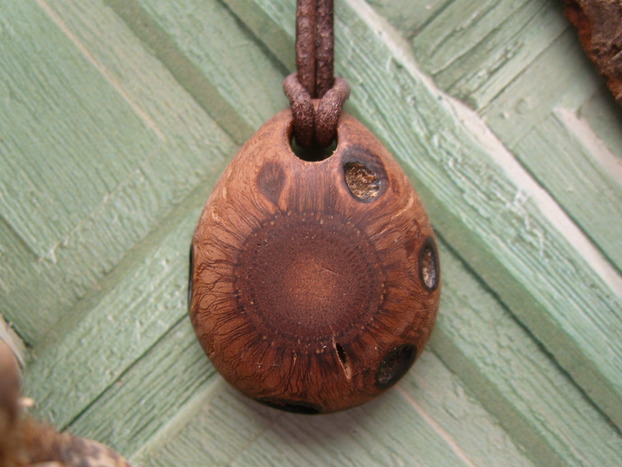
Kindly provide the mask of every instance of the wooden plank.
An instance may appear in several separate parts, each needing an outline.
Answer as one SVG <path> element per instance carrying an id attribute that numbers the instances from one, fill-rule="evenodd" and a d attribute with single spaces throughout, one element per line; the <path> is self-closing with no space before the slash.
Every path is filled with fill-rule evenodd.
<path id="1" fill-rule="evenodd" d="M 614 155 L 618 161 L 622 161 L 622 133 L 619 128 L 622 128 L 622 113 L 612 98 L 608 89 L 602 84 L 594 94 L 585 101 L 578 110 L 577 114 L 579 118 L 586 121 L 592 130 L 604 144 L 610 153 Z M 602 165 L 606 166 L 613 165 L 619 166 L 620 163 L 610 162 Z"/>
<path id="2" fill-rule="evenodd" d="M 491 291 L 486 288 L 464 263 L 441 242 L 440 252 L 443 263 L 444 286 L 440 313 L 430 344 L 435 353 L 465 384 L 489 412 L 495 416 L 517 444 L 522 445 L 528 457 L 537 465 L 608 465 L 615 461 L 622 449 L 622 439 L 607 417 L 594 407 L 593 403 L 519 322 Z"/>
<path id="3" fill-rule="evenodd" d="M 561 4 L 544 0 L 531 1 L 495 0 L 483 1 L 453 1 L 418 34 L 413 39 L 414 55 L 425 71 L 433 76 L 436 84 L 450 94 L 460 99 L 475 109 L 483 108 L 568 27 L 561 10 Z"/>
<path id="4" fill-rule="evenodd" d="M 189 201 L 190 209 L 180 209 L 162 220 L 164 225 L 143 241 L 143 251 L 133 251 L 134 257 L 121 262 L 115 272 L 108 276 L 101 292 L 80 302 L 79 319 L 66 325 L 61 340 L 36 348 L 24 379 L 24 392 L 37 402 L 37 414 L 57 427 L 64 428 L 95 399 L 118 380 L 121 375 L 171 328 L 187 315 L 187 253 L 193 229 L 200 212 L 199 206 L 206 196 L 206 189 L 200 188 Z M 72 397 L 67 397 L 66 382 L 70 382 Z M 57 385 L 49 387 L 53 380 Z"/>
<path id="5" fill-rule="evenodd" d="M 441 243 L 445 279 L 441 312 L 430 346 L 454 374 L 449 373 L 432 354 L 427 353 L 400 385 L 399 393 L 415 408 L 419 406 L 460 448 L 476 465 L 491 464 L 503 455 L 514 455 L 515 450 L 503 430 L 495 426 L 495 417 L 535 464 L 575 464 L 584 459 L 595 465 L 606 465 L 622 447 L 622 439 L 603 416 L 510 314 L 464 265 Z M 120 376 L 119 384 L 111 384 L 69 427 L 72 432 L 105 442 L 129 457 L 140 451 L 144 442 L 149 444 L 142 451 L 156 457 L 158 446 L 187 424 L 209 424 L 196 429 L 210 434 L 206 441 L 215 445 L 232 443 L 215 454 L 214 462 L 226 462 L 225 456 L 235 452 L 249 440 L 235 435 L 237 419 L 227 422 L 223 428 L 220 416 L 210 415 L 198 422 L 193 418 L 194 410 L 200 411 L 204 400 L 186 411 L 183 405 L 195 395 L 207 390 L 212 370 L 194 338 L 191 328 L 184 319 L 127 371 Z M 171 277 L 168 283 L 159 283 L 158 287 L 174 292 L 179 280 Z M 384 419 L 383 412 L 371 410 L 370 417 L 378 420 L 378 425 L 393 423 Z M 99 357 L 93 354 L 91 366 L 100 366 Z M 522 463 L 521 456 L 517 455 L 511 465 Z M 412 409 L 403 412 L 399 417 L 410 417 Z M 154 285 L 146 282 L 145 287 L 153 289 Z M 472 400 L 470 394 L 476 395 L 479 401 Z M 182 276 L 184 272 L 177 268 L 177 275 Z M 244 410 L 248 403 L 240 402 Z M 184 410 L 172 420 L 177 411 Z M 383 449 L 391 449 L 390 442 Z"/>
<path id="6" fill-rule="evenodd" d="M 590 63 L 581 50 L 574 32 L 569 27 L 526 68 L 488 105 L 480 110 L 480 114 L 491 129 L 509 149 L 513 148 L 529 130 L 543 120 L 555 106 L 571 109 L 577 109 L 596 91 L 601 84 Z M 563 74 L 557 71 L 564 70 Z"/>
<path id="7" fill-rule="evenodd" d="M 0 283 L 5 299 L 5 315 L 15 322 L 25 340 L 35 345 L 49 329 L 66 314 L 72 315 L 72 308 L 112 270 L 121 258 L 154 227 L 163 215 L 186 197 L 198 184 L 215 177 L 223 160 L 236 152 L 236 146 L 177 82 L 171 74 L 136 38 L 115 13 L 101 3 L 72 1 L 56 2 L 50 5 L 40 1 L 37 5 L 33 2 L 20 2 L 20 7 L 32 10 L 27 21 L 16 21 L 17 25 L 23 24 L 41 31 L 38 37 L 43 44 L 52 41 L 46 35 L 56 36 L 59 29 L 65 39 L 57 44 L 58 49 L 78 50 L 82 56 L 81 68 L 87 77 L 96 74 L 103 75 L 98 86 L 127 96 L 157 131 L 147 127 L 131 132 L 134 141 L 144 141 L 140 147 L 132 146 L 109 155 L 111 163 L 123 164 L 127 151 L 133 151 L 132 158 L 140 160 L 123 181 L 101 197 L 98 204 L 56 245 L 41 257 L 21 247 L 24 241 L 7 231 L 7 240 L 11 237 L 11 266 L 4 262 L 0 267 Z M 42 144 L 53 145 L 56 138 L 52 125 L 47 132 L 40 125 L 37 135 Z M 98 145 L 96 138 L 87 145 L 91 152 L 79 146 L 82 157 L 98 158 Z M 35 53 L 33 49 L 14 59 L 23 61 L 23 67 L 34 67 L 38 62 L 27 57 Z M 65 158 L 51 158 L 52 173 L 65 171 Z M 125 110 L 120 110 L 115 117 L 117 126 L 125 132 Z M 247 37 L 239 27 L 232 27 L 228 36 L 234 39 Z M 240 111 L 238 119 L 239 126 L 252 126 L 246 113 Z M 56 68 L 69 66 L 54 50 L 51 56 L 57 59 Z M 255 101 L 247 99 L 246 109 L 253 107 Z M 84 139 L 90 135 L 69 129 Z M 42 190 L 39 195 L 44 200 L 48 195 Z M 29 155 L 18 151 L 12 155 L 21 154 L 24 159 Z M 17 26 L 11 26 L 16 35 L 20 32 Z M 243 75 L 254 75 L 247 68 Z M 31 139 L 29 135 L 21 134 L 20 138 Z M 22 310 L 38 310 L 26 314 Z M 255 112 L 271 111 L 263 108 Z"/>
<path id="8" fill-rule="evenodd" d="M 378 13 L 384 17 L 397 29 L 402 33 L 405 38 L 411 38 L 418 33 L 426 25 L 430 22 L 451 3 L 451 0 L 367 0 L 367 3 L 371 5 Z"/>
<path id="9" fill-rule="evenodd" d="M 209 388 L 214 378 L 214 371 L 195 337 L 194 332 L 188 319 L 184 319 L 172 328 L 110 386 L 71 423 L 68 430 L 77 435 L 95 439 L 111 447 L 129 457 L 156 436 L 163 426 L 167 426 L 197 393 L 202 393 Z M 167 289 L 171 290 L 174 285 L 172 280 Z"/>
<path id="10" fill-rule="evenodd" d="M 118 440 L 130 433 L 137 433 L 137 440 L 119 441 L 128 448 L 135 449 L 148 439 L 194 394 L 199 393 L 198 406 L 204 399 L 214 401 L 205 391 L 218 390 L 219 386 L 207 388 L 208 369 L 201 365 L 195 342 L 187 340 L 189 327 L 181 335 L 176 334 L 185 321 L 176 324 L 156 303 L 173 310 L 184 310 L 185 253 L 183 235 L 191 232 L 192 209 L 197 209 L 205 194 L 201 189 L 190 198 L 178 178 L 172 178 L 175 189 L 164 193 L 163 198 L 171 197 L 175 192 L 175 202 L 168 200 L 171 211 L 179 201 L 187 200 L 190 206 L 164 219 L 164 226 L 147 238 L 137 236 L 141 241 L 117 266 L 107 280 L 96 282 L 103 290 L 90 296 L 73 310 L 73 319 L 53 330 L 59 337 L 38 349 L 47 359 L 36 369 L 43 391 L 53 391 L 52 381 L 65 381 L 69 378 L 93 380 L 77 389 L 86 391 L 86 396 L 75 405 L 65 403 L 67 389 L 56 392 L 52 397 L 57 399 L 40 408 L 44 412 L 55 403 L 70 421 L 81 414 L 74 426 Z M 515 438 L 526 446 L 536 446 L 535 452 L 530 455 L 539 460 L 566 459 L 568 463 L 591 462 L 597 465 L 612 464 L 620 450 L 619 434 L 607 424 L 601 415 L 534 343 L 526 332 L 517 333 L 518 326 L 513 321 L 497 336 L 497 321 L 487 314 L 493 306 L 482 310 L 481 327 L 474 328 L 471 318 L 483 306 L 475 293 L 468 312 L 464 312 L 464 296 L 478 280 L 471 278 L 470 282 L 459 282 L 454 308 L 463 320 L 452 322 L 448 330 L 440 326 L 437 330 L 446 331 L 445 341 L 436 339 L 432 344 L 435 349 L 446 349 L 440 355 L 448 365 L 473 391 L 488 410 L 502 421 Z M 494 421 L 478 404 L 465 399 L 464 384 L 452 375 L 436 360 L 420 362 L 434 380 L 418 379 L 409 387 L 410 379 L 400 386 L 403 392 L 392 395 L 386 413 L 379 410 L 381 425 L 362 408 L 361 428 L 368 445 L 378 444 L 384 447 L 378 458 L 396 463 L 408 457 L 419 441 L 409 444 L 409 435 L 420 433 L 442 452 L 426 454 L 431 462 L 464 462 L 433 426 L 438 424 L 453 437 L 464 437 L 457 444 L 470 460 L 499 458 L 499 451 L 514 450 L 501 429 L 493 429 Z M 294 460 L 332 458 L 365 462 L 355 451 L 360 443 L 353 437 L 346 437 L 333 443 L 325 436 L 318 439 L 330 445 L 327 457 L 321 457 L 310 448 L 295 450 L 282 444 L 284 440 L 318 442 L 317 433 L 293 419 L 276 422 L 276 433 L 270 432 L 258 437 L 251 450 L 244 452 L 240 460 L 264 462 L 286 459 Z M 197 433 L 217 431 L 226 425 L 220 422 L 231 414 L 226 409 L 243 410 L 248 407 L 241 401 L 228 403 L 220 412 L 220 418 L 212 418 L 213 410 L 204 419 L 195 417 L 188 420 L 188 411 L 184 409 L 136 459 L 144 455 L 155 461 L 178 465 L 185 454 L 175 457 L 180 435 L 170 440 L 161 459 L 151 449 L 172 433 Z M 150 190 L 165 189 L 172 174 L 178 167 L 176 162 L 168 163 L 163 154 L 152 167 L 147 178 L 142 173 L 140 179 L 150 181 L 141 187 Z M 72 373 L 67 362 L 83 351 L 80 340 L 92 335 L 91 327 L 106 331 L 92 341 L 102 340 L 104 348 L 87 357 L 78 358 L 77 370 Z M 414 407 L 403 395 L 414 396 L 432 415 L 432 424 L 420 413 L 415 421 L 407 419 Z M 186 375 L 175 392 L 176 372 L 184 372 L 186 363 L 191 368 L 203 368 L 204 373 Z M 483 418 L 489 424 L 480 432 L 469 433 L 469 421 Z M 164 215 L 159 201 L 145 204 L 156 219 L 161 220 Z M 192 350 L 194 359 L 175 358 L 183 341 Z M 229 420 L 231 441 L 238 441 L 237 434 L 247 428 Z M 126 224 L 131 224 L 132 209 L 126 209 L 129 213 L 118 234 L 122 241 L 129 235 Z M 483 438 L 501 436 L 499 447 L 489 442 L 477 447 L 477 433 Z M 534 371 L 530 364 L 534 360 L 539 361 L 535 383 L 529 378 L 517 378 L 516 374 L 527 375 Z M 54 367 L 59 359 L 64 360 L 50 378 L 44 377 L 47 365 Z M 337 427 L 344 431 L 353 429 L 349 418 L 345 417 Z M 196 452 L 205 442 L 197 438 L 190 438 L 196 443 L 189 452 Z M 224 443 L 221 431 L 213 435 L 213 444 Z M 212 428 L 191 425 L 196 420 L 214 424 Z M 102 368 L 113 369 L 102 377 L 92 376 Z M 118 329 L 115 318 L 129 326 L 132 330 Z M 93 43 L 103 36 L 104 29 L 91 35 Z M 137 226 L 139 232 L 146 232 L 154 223 Z M 196 141 L 198 160 L 203 144 L 199 137 Z M 388 428 L 380 434 L 380 442 L 375 436 L 379 426 Z M 189 224 L 173 231 L 172 225 L 177 222 Z M 375 105 L 373 97 L 361 108 L 366 109 Z M 187 457 L 203 464 L 206 457 Z M 137 313 L 131 317 L 132 309 L 124 309 L 127 305 L 136 307 Z M 114 419 L 106 418 L 106 410 L 113 410 Z M 129 58 L 118 59 L 120 70 Z M 178 154 L 179 146 L 173 145 L 167 149 Z M 438 387 L 446 389 L 447 393 L 433 394 Z M 143 326 L 151 326 L 154 332 L 142 332 Z M 491 363 L 490 354 L 499 355 L 499 360 Z M 47 355 L 50 348 L 59 348 L 56 354 Z M 164 360 L 162 368 L 153 373 L 160 360 Z M 394 459 L 390 457 L 391 446 L 396 446 Z M 235 419 L 243 424 L 247 419 L 246 415 Z M 455 414 L 464 407 L 466 412 L 462 417 Z M 446 259 L 448 252 L 442 251 L 444 264 L 449 264 Z M 80 314 L 84 312 L 88 314 L 83 325 Z M 110 61 L 117 60 L 115 51 L 110 54 Z M 226 453 L 235 451 L 235 447 L 222 449 Z M 223 144 L 231 145 L 227 137 L 222 137 Z M 190 189 L 195 189 L 198 182 L 190 182 Z M 255 79 L 264 79 L 259 69 Z M 520 455 L 512 460 L 519 464 L 522 460 Z M 163 105 L 163 114 L 167 105 L 175 106 L 172 101 Z M 93 13 L 92 21 L 97 23 L 98 15 Z M 152 318 L 147 315 L 155 309 L 156 316 Z M 453 237 L 452 246 L 461 245 Z M 169 371 L 177 359 L 179 366 Z M 418 449 L 425 450 L 431 446 L 420 445 Z M 72 15 L 68 14 L 66 24 L 70 24 Z M 211 175 L 201 175 L 208 180 L 214 179 Z M 590 430 L 578 430 L 586 425 L 590 426 Z M 514 350 L 525 352 L 515 357 Z M 281 29 L 271 36 L 284 34 Z M 210 164 L 210 169 L 210 174 L 217 169 Z M 170 241 L 170 247 L 159 247 Z M 188 50 L 199 46 L 191 43 Z M 138 335 L 133 343 L 130 335 Z M 483 331 L 488 328 L 492 329 L 487 335 Z M 116 352 L 129 353 L 120 357 Z M 71 270 L 68 262 L 62 266 Z M 171 268 L 165 275 L 161 270 Z M 495 380 L 497 372 L 503 376 Z M 143 378 L 147 386 L 140 386 Z M 166 332 L 165 338 L 156 337 Z M 135 43 L 129 33 L 129 42 Z M 133 363 L 144 355 L 137 365 Z M 163 415 L 154 419 L 154 413 Z M 144 258 L 151 262 L 143 265 Z M 176 13 L 169 13 L 169 20 Z M 169 332 L 168 325 L 175 325 Z M 373 63 L 379 59 L 372 56 Z"/>
<path id="11" fill-rule="evenodd" d="M 353 89 L 351 100 L 357 114 L 400 160 L 427 206 L 432 220 L 450 243 L 494 289 L 590 396 L 618 425 L 622 427 L 622 380 L 619 369 L 622 364 L 622 346 L 618 336 L 622 329 L 622 302 L 618 294 L 622 289 L 620 278 L 554 202 L 537 185 L 473 114 L 450 102 L 421 77 L 408 54 L 392 41 L 390 32 L 382 32 L 382 23 L 368 7 L 356 0 L 350 0 L 337 7 L 337 56 L 338 72 L 348 79 Z M 270 33 L 254 29 L 266 21 L 255 22 L 256 18 L 269 17 L 292 38 L 293 1 L 287 16 L 261 0 L 243 4 L 235 0 L 226 3 L 261 39 Z"/>
<path id="12" fill-rule="evenodd" d="M 171 433 L 188 424 L 206 423 L 200 430 L 210 432 L 210 438 L 203 442 L 220 446 L 232 444 L 230 448 L 219 449 L 213 456 L 212 462 L 224 463 L 227 455 L 238 452 L 239 431 L 248 425 L 239 426 L 235 416 L 223 425 L 220 420 L 230 411 L 219 406 L 218 412 L 201 421 L 196 421 L 194 414 L 205 405 L 215 404 L 200 395 L 210 388 L 211 367 L 195 340 L 189 323 L 184 320 L 150 351 L 120 379 L 120 383 L 111 387 L 70 426 L 72 433 L 88 436 L 105 442 L 129 457 L 136 451 L 149 452 L 149 457 L 154 456 L 163 439 L 170 441 Z M 476 463 L 491 463 L 502 455 L 513 460 L 513 465 L 527 465 L 526 461 L 492 417 L 484 411 L 478 403 L 468 395 L 459 380 L 453 375 L 431 354 L 426 354 L 398 393 L 413 407 L 400 413 L 396 425 L 400 425 L 402 419 L 411 418 L 413 409 L 440 426 L 434 428 L 443 432 L 457 444 L 467 457 Z M 247 410 L 255 413 L 260 406 L 239 399 L 236 394 L 231 411 Z M 384 420 L 383 410 L 372 410 L 368 414 L 380 424 L 394 422 Z M 163 425 L 163 431 L 149 443 L 151 447 L 141 448 L 159 425 Z M 183 408 L 186 402 L 193 394 L 200 398 L 200 403 L 191 403 L 189 408 Z M 323 427 L 332 424 L 333 416 L 327 416 Z M 252 448 L 261 456 L 262 449 L 259 443 Z M 227 387 L 227 399 L 236 392 L 232 388 Z M 275 418 L 284 414 L 274 411 L 266 411 Z M 169 422 L 173 414 L 180 409 L 184 412 Z M 393 444 L 385 443 L 383 449 L 388 452 Z M 233 433 L 225 437 L 222 432 L 229 430 Z M 153 417 L 154 413 L 171 415 Z M 308 418 L 302 417 L 299 422 L 305 423 Z"/>
<path id="13" fill-rule="evenodd" d="M 201 2 L 194 0 L 182 2 L 135 0 L 105 0 L 141 39 L 153 50 L 160 61 L 165 64 L 178 81 L 227 132 L 238 144 L 242 144 L 267 118 L 286 105 L 287 101 L 281 89 L 284 70 L 276 67 L 253 40 L 218 2 Z M 256 79 L 256 70 L 261 70 L 264 80 Z"/>
<path id="14" fill-rule="evenodd" d="M 453 2 L 420 33 L 414 41 L 415 55 L 424 57 L 420 62 L 434 77 L 436 84 L 477 109 L 484 106 L 562 32 L 569 27 L 559 5 L 548 2 Z M 560 118 L 549 117 L 522 137 L 512 149 L 519 159 L 595 243 L 620 272 L 622 253 L 621 226 L 611 229 L 611 218 L 621 218 L 616 213 L 622 201 L 619 190 L 620 170 L 615 170 L 615 164 L 594 160 L 594 157 L 611 159 L 610 154 L 605 154 L 588 127 L 564 112 L 574 122 L 564 125 L 566 132 L 556 131 L 546 123 L 552 118 L 561 125 Z M 517 128 L 513 125 L 500 135 L 503 140 L 515 137 Z M 601 121 L 615 122 L 615 111 L 610 109 Z M 479 86 L 494 90 L 481 103 L 474 103 L 484 96 Z M 386 8 L 393 14 L 398 14 L 400 5 L 392 4 Z M 615 151 L 622 157 L 622 144 L 611 144 Z M 536 90 L 531 98 L 534 102 L 544 92 Z M 609 134 L 620 136 L 619 126 Z M 595 129 L 604 126 L 601 122 L 595 122 Z M 580 142 L 574 134 L 580 134 L 584 141 Z M 587 211 L 585 205 L 595 206 Z M 497 75 L 505 76 L 500 81 Z M 541 140 L 534 139 L 536 133 Z"/>
<path id="15" fill-rule="evenodd" d="M 0 68 L 0 92 L 4 107 L 0 121 L 2 144 L 0 148 L 0 211 L 5 220 L 35 254 L 41 257 L 54 257 L 52 251 L 101 200 L 103 196 L 124 180 L 140 159 L 141 147 L 150 146 L 155 136 L 145 120 L 132 108 L 132 104 L 92 67 L 76 47 L 70 47 L 66 36 L 55 26 L 41 9 L 28 2 L 11 2 L 11 8 L 5 8 L 0 18 L 0 27 L 8 36 L 0 45 L 2 64 Z M 123 116 L 124 126 L 118 126 L 119 115 Z"/>
<path id="16" fill-rule="evenodd" d="M 218 377 L 211 387 L 197 396 L 197 400 L 186 408 L 185 412 L 148 445 L 131 458 L 138 465 L 205 465 L 343 465 L 384 464 L 459 465 L 493 464 L 501 455 L 514 465 L 532 465 L 500 429 L 495 420 L 467 395 L 458 379 L 445 369 L 437 358 L 428 352 L 417 365 L 418 369 L 407 376 L 409 388 L 400 387 L 361 407 L 341 413 L 316 417 L 303 417 L 272 410 L 244 398 Z M 415 372 L 418 376 L 417 382 L 413 379 Z"/>
<path id="17" fill-rule="evenodd" d="M 598 246 L 608 259 L 622 272 L 622 224 L 616 220 L 622 219 L 622 164 L 616 172 L 614 167 L 603 167 L 594 156 L 604 151 L 589 127 L 577 119 L 573 113 L 559 109 L 536 127 L 517 144 L 514 152 L 520 160 L 538 180 L 556 199 Z M 615 156 L 608 154 L 606 159 L 613 160 Z"/>

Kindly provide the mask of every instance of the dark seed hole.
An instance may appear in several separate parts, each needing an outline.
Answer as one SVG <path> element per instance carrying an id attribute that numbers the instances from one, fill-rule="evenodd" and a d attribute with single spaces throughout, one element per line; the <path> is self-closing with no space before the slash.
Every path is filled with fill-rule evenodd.
<path id="1" fill-rule="evenodd" d="M 381 363 L 376 373 L 376 384 L 379 388 L 384 389 L 389 387 L 396 383 L 408 370 L 412 365 L 416 356 L 416 347 L 411 344 L 405 344 L 397 347 L 390 351 L 385 357 Z"/>
<path id="2" fill-rule="evenodd" d="M 339 360 L 340 360 L 342 365 L 345 366 L 347 365 L 347 358 L 343 348 L 339 343 L 336 343 L 335 346 Z"/>
<path id="3" fill-rule="evenodd" d="M 291 149 L 298 158 L 308 162 L 318 162 L 329 158 L 334 152 L 337 146 L 337 139 L 327 146 L 323 147 L 318 146 L 304 147 L 300 146 L 296 143 L 295 138 L 292 138 L 291 143 Z"/>
<path id="4" fill-rule="evenodd" d="M 380 182 L 375 172 L 358 162 L 348 162 L 344 167 L 345 182 L 353 196 L 363 201 L 371 201 L 378 197 L 380 190 Z"/>
<path id="5" fill-rule="evenodd" d="M 319 414 L 321 411 L 320 407 L 316 406 L 316 405 L 303 402 L 283 400 L 279 399 L 264 398 L 262 399 L 257 399 L 257 401 L 267 406 L 277 409 L 289 412 L 303 414 Z"/>
<path id="6" fill-rule="evenodd" d="M 191 244 L 189 252 L 189 273 L 187 298 L 188 300 L 188 309 L 190 309 L 192 296 L 193 271 L 193 245 Z"/>
<path id="7" fill-rule="evenodd" d="M 439 281 L 439 267 L 437 251 L 433 238 L 429 238 L 424 243 L 421 249 L 419 258 L 420 278 L 425 288 L 429 291 L 433 291 L 438 287 Z"/>

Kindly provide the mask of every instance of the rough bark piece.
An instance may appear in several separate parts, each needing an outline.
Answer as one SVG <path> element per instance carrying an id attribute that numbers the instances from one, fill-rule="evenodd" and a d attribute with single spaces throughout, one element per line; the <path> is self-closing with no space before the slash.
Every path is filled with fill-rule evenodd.
<path id="1" fill-rule="evenodd" d="M 589 57 L 596 65 L 600 73 L 605 76 L 609 88 L 618 104 L 622 106 L 622 0 L 565 0 L 565 13 L 572 25 L 577 29 L 580 42 Z"/>
<path id="2" fill-rule="evenodd" d="M 58 433 L 51 427 L 22 416 L 19 397 L 20 377 L 17 362 L 8 346 L 0 340 L 0 465 L 4 467 L 46 466 L 69 467 L 77 466 L 86 467 L 129 467 L 128 463 L 119 455 L 109 448 L 89 439 L 75 437 L 67 433 Z"/>

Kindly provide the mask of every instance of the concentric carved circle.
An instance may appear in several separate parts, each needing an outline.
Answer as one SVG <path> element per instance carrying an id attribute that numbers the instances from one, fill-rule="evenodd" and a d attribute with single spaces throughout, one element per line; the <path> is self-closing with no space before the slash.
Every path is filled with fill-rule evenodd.
<path id="1" fill-rule="evenodd" d="M 284 338 L 293 343 L 311 343 L 334 338 L 351 337 L 352 332 L 360 332 L 362 323 L 370 321 L 382 304 L 383 276 L 377 253 L 366 237 L 351 223 L 338 220 L 333 216 L 308 213 L 296 213 L 289 215 L 277 215 L 250 236 L 240 254 L 236 274 L 235 289 L 237 298 L 255 327 L 266 336 Z"/>

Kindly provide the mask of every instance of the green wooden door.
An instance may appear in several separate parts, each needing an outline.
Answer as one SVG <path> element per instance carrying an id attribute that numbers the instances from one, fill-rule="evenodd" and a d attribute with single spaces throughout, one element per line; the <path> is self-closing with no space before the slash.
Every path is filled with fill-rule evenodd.
<path id="1" fill-rule="evenodd" d="M 0 311 L 27 345 L 24 392 L 37 402 L 34 414 L 62 429 L 109 444 L 137 465 L 561 465 L 622 465 L 622 115 L 584 55 L 557 2 L 544 0 L 336 0 L 336 72 L 347 79 L 353 92 L 345 108 L 369 127 L 396 156 L 423 200 L 439 237 L 443 277 L 443 297 L 432 341 L 413 370 L 388 394 L 364 406 L 337 415 L 306 417 L 278 412 L 242 398 L 215 373 L 194 338 L 186 313 L 187 253 L 195 221 L 214 181 L 238 148 L 264 121 L 287 104 L 280 80 L 293 69 L 294 0 L 7 0 L 0 5 Z"/>

